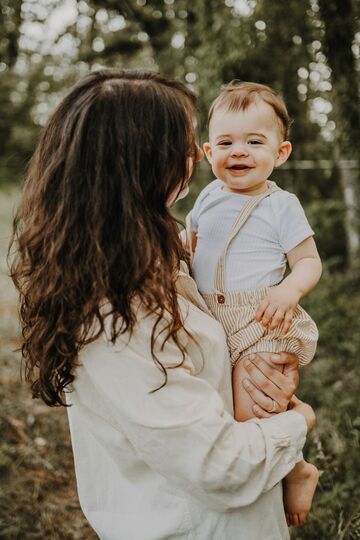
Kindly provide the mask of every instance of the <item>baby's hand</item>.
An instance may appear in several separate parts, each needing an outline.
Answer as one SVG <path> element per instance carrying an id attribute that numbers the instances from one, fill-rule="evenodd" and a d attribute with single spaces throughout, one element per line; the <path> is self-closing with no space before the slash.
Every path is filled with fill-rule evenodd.
<path id="1" fill-rule="evenodd" d="M 297 304 L 301 297 L 300 293 L 295 288 L 290 286 L 285 283 L 279 285 L 271 288 L 268 294 L 259 305 L 254 319 L 270 330 L 274 329 L 283 322 L 282 333 L 286 334 L 290 327 L 292 320 L 294 311 Z"/>

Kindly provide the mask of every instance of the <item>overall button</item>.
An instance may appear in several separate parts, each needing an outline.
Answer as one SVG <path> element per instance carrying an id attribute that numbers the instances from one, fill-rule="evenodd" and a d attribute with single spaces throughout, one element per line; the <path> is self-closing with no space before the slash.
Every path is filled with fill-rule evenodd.
<path id="1" fill-rule="evenodd" d="M 220 294 L 217 295 L 217 300 L 219 304 L 223 304 L 225 303 L 225 299 L 224 295 Z"/>

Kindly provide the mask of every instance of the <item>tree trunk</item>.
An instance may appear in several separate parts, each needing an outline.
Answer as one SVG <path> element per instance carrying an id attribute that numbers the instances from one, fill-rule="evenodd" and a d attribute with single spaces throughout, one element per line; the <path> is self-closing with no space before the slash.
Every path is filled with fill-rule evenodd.
<path id="1" fill-rule="evenodd" d="M 342 159 L 356 159 L 358 164 L 357 169 L 341 169 L 341 180 L 346 208 L 346 227 L 348 243 L 349 260 L 350 266 L 355 266 L 360 256 L 360 176 L 359 172 L 360 154 L 358 141 L 360 140 L 360 116 L 358 100 L 358 75 L 355 68 L 355 60 L 352 50 L 352 44 L 355 33 L 354 23 L 355 19 L 352 0 L 318 0 L 325 31 L 324 43 L 329 65 L 332 71 L 333 99 L 334 110 L 337 126 L 337 134 L 335 152 Z"/>

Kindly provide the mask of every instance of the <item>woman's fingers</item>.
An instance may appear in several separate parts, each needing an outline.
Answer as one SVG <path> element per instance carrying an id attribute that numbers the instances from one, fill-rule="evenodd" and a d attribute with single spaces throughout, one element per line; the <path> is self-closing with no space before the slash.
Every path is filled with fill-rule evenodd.
<path id="1" fill-rule="evenodd" d="M 283 365 L 284 367 L 285 368 L 281 371 L 284 373 L 290 370 L 297 370 L 298 368 L 298 362 L 299 364 L 298 358 L 295 354 L 291 353 L 283 352 L 279 352 L 281 353 L 273 353 L 270 357 L 271 363 L 278 365 Z"/>
<path id="2" fill-rule="evenodd" d="M 284 376 L 279 369 L 278 369 L 270 365 L 270 357 L 269 353 L 262 353 L 268 357 L 266 359 L 262 357 L 261 353 L 257 353 L 249 356 L 244 359 L 244 365 L 247 371 L 255 374 L 255 376 L 259 376 L 258 371 L 268 379 L 280 389 L 287 383 L 284 380 Z"/>
<path id="3" fill-rule="evenodd" d="M 297 369 L 298 363 L 297 357 L 289 353 L 262 353 L 265 358 L 258 354 L 254 354 L 244 359 L 243 364 L 248 375 L 243 381 L 243 385 L 255 403 L 253 412 L 257 418 L 267 418 L 277 413 L 287 410 L 288 404 L 296 389 L 298 382 L 298 373 Z M 280 370 L 282 365 L 284 369 L 284 374 Z M 273 363 L 278 365 L 275 367 L 271 364 Z M 287 372 L 285 375 L 285 368 Z"/>
<path id="4" fill-rule="evenodd" d="M 268 417 L 270 416 L 269 412 L 276 413 L 280 411 L 278 404 L 271 398 L 267 396 L 260 390 L 248 379 L 243 379 L 242 383 L 245 389 L 251 397 L 255 404 L 253 408 L 254 413 L 259 417 Z M 256 413 L 259 412 L 260 416 Z M 259 409 L 259 411 L 256 410 Z"/>
<path id="5" fill-rule="evenodd" d="M 254 405 L 252 408 L 253 412 L 255 416 L 256 417 L 260 419 L 273 417 L 275 413 L 271 414 L 266 411 L 257 405 Z"/>
<path id="6" fill-rule="evenodd" d="M 281 371 L 284 376 L 290 381 L 295 388 L 294 392 L 298 385 L 299 380 L 298 365 L 299 364 L 298 357 L 292 353 L 283 352 L 279 353 L 273 353 L 269 355 L 269 361 L 270 365 L 275 365 L 281 367 Z"/>
<path id="7" fill-rule="evenodd" d="M 292 379 L 285 376 L 274 368 L 267 362 L 258 355 L 251 359 L 244 360 L 245 368 L 253 384 L 264 393 L 278 403 L 281 411 L 286 410 L 288 403 L 296 388 L 296 385 Z"/>

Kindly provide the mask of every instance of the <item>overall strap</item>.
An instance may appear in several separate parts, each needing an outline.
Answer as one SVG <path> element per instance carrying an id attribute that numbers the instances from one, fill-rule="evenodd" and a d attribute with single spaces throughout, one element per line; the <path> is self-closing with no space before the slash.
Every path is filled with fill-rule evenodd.
<path id="1" fill-rule="evenodd" d="M 225 258 L 230 244 L 247 220 L 251 214 L 261 201 L 276 191 L 283 191 L 273 182 L 268 180 L 268 189 L 264 192 L 251 197 L 245 204 L 241 210 L 234 224 L 230 234 L 226 242 L 221 255 L 218 260 L 216 272 L 215 285 L 215 291 L 223 293 L 225 290 L 224 278 L 225 266 Z"/>

